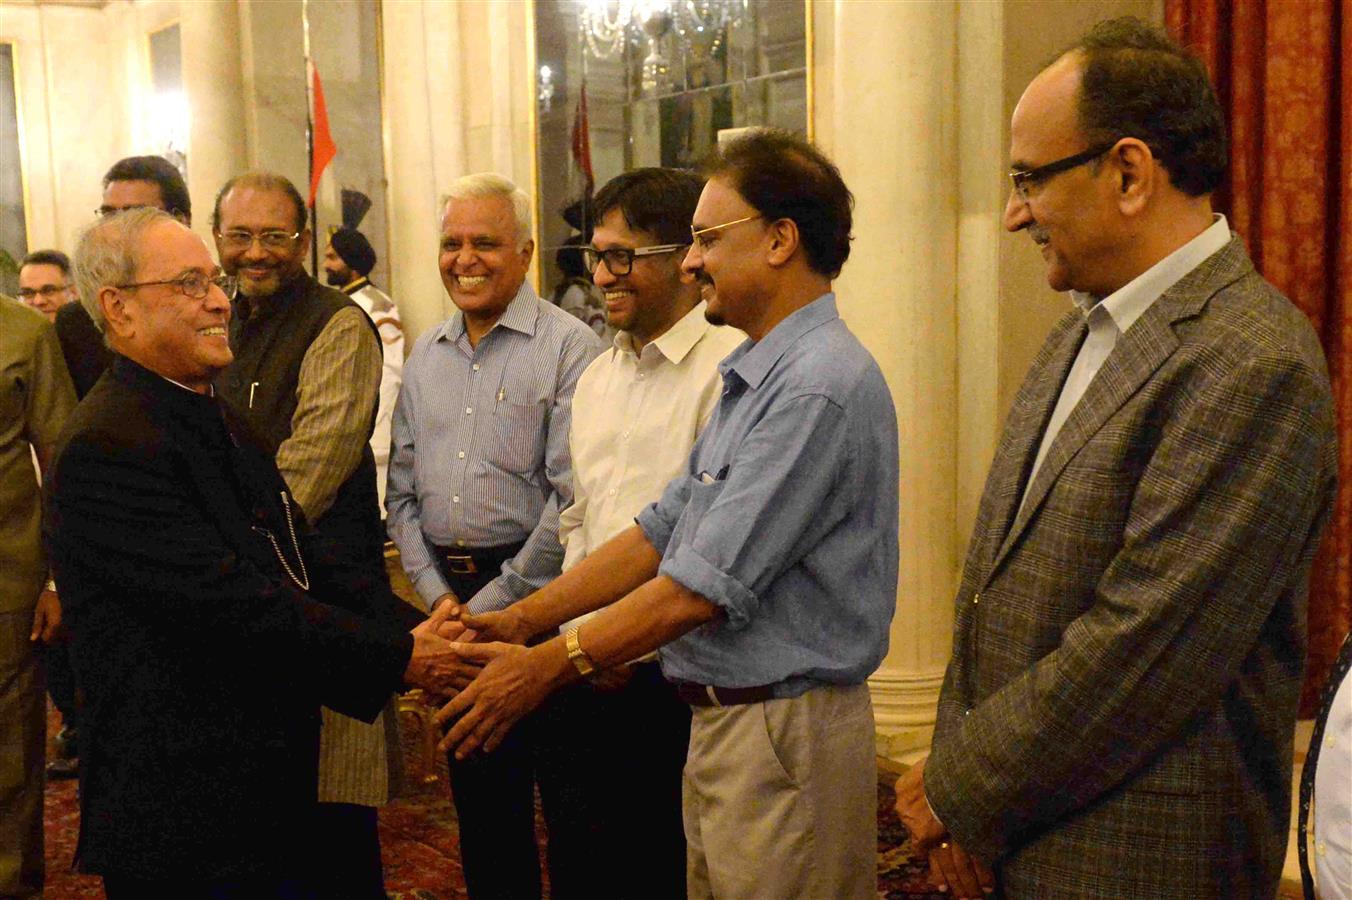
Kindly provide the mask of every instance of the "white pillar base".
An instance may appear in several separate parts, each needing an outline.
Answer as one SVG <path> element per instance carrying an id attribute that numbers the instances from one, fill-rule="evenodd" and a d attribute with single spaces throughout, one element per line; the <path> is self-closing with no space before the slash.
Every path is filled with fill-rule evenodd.
<path id="1" fill-rule="evenodd" d="M 885 666 L 873 674 L 868 682 L 874 709 L 878 755 L 908 765 L 927 754 L 934 728 L 934 713 L 944 675 L 943 668 L 929 672 L 913 672 Z"/>

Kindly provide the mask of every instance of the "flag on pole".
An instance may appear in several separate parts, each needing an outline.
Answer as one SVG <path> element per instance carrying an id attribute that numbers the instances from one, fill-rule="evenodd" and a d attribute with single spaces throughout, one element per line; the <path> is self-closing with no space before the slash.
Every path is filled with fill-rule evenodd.
<path id="1" fill-rule="evenodd" d="M 574 120 L 571 139 L 571 151 L 575 165 L 580 169 L 585 181 L 585 194 L 589 196 L 594 188 L 594 175 L 591 158 L 585 81 L 580 90 Z"/>
<path id="2" fill-rule="evenodd" d="M 320 78 L 317 68 L 312 61 L 310 67 L 313 104 L 313 124 L 311 156 L 311 177 L 309 197 L 309 206 L 314 207 L 318 187 L 324 170 L 337 154 L 337 148 L 331 134 L 325 101 Z"/>

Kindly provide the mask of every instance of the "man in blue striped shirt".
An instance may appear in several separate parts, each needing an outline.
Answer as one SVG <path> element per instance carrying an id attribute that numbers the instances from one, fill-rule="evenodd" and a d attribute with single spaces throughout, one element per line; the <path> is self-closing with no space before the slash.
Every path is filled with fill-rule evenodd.
<path id="1" fill-rule="evenodd" d="M 462 177 L 451 186 L 443 217 L 439 261 L 442 280 L 458 312 L 419 339 L 404 367 L 404 381 L 394 414 L 386 501 L 389 533 L 401 551 L 403 566 L 421 597 L 432 609 L 451 600 L 476 612 L 503 610 L 559 574 L 563 553 L 558 537 L 558 515 L 572 498 L 568 436 L 574 387 L 583 370 L 602 349 L 598 337 L 580 321 L 539 298 L 525 279 L 532 255 L 530 202 L 526 194 L 502 176 L 485 173 Z M 494 752 L 451 762 L 451 783 L 460 823 L 461 854 L 470 896 L 538 897 L 540 881 L 533 825 L 533 785 L 529 723 L 524 723 Z"/>
<path id="2" fill-rule="evenodd" d="M 876 793 L 873 719 L 865 680 L 883 659 L 895 604 L 898 557 L 898 433 L 894 406 L 878 364 L 839 319 L 830 285 L 848 256 L 852 199 L 835 166 L 813 146 L 791 133 L 759 131 L 719 149 L 695 213 L 685 268 L 703 282 L 709 320 L 742 328 L 750 339 L 720 364 L 723 394 L 683 473 L 624 531 L 535 595 L 502 613 L 462 617 L 464 624 L 510 643 L 462 646 L 467 657 L 489 661 L 482 674 L 437 716 L 444 721 L 460 716 L 443 743 L 459 755 L 500 742 L 508 727 L 556 688 L 659 647 L 663 673 L 694 708 L 683 798 L 690 897 L 876 897 Z M 519 642 L 581 613 L 611 604 L 610 608 L 561 637 L 524 649 Z"/>

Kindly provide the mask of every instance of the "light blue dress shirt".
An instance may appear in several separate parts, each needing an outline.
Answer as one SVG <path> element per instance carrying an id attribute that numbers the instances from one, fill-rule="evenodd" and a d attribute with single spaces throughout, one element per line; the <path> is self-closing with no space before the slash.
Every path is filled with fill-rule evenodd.
<path id="1" fill-rule="evenodd" d="M 460 312 L 419 338 L 404 368 L 404 378 L 392 422 L 392 442 L 386 498 L 388 532 L 400 550 L 403 567 L 428 606 L 450 589 L 434 561 L 433 547 L 487 548 L 526 541 L 517 555 L 503 564 L 501 574 L 467 602 L 472 613 L 500 610 L 538 589 L 559 573 L 563 554 L 558 538 L 558 511 L 571 502 L 571 467 L 568 445 L 572 397 L 578 377 L 603 347 L 588 326 L 540 298 L 524 283 L 497 323 L 474 347 L 470 344 Z"/>
<path id="2" fill-rule="evenodd" d="M 666 677 L 729 688 L 774 684 L 776 697 L 798 696 L 816 685 L 862 683 L 885 656 L 896 596 L 898 561 L 898 429 L 893 401 L 877 363 L 839 319 L 833 294 L 826 294 L 784 319 L 759 342 L 746 341 L 718 366 L 725 386 L 717 409 L 692 451 L 686 473 L 669 483 L 661 499 L 640 513 L 638 524 L 663 558 L 659 571 L 720 607 L 727 616 L 692 631 L 660 650 Z"/>

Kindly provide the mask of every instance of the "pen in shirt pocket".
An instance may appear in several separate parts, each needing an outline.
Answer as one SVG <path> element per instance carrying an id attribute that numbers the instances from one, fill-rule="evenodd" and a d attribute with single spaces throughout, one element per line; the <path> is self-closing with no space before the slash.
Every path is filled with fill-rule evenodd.
<path id="1" fill-rule="evenodd" d="M 730 464 L 719 469 L 716 475 L 711 475 L 707 470 L 700 473 L 700 481 L 704 484 L 712 484 L 726 480 L 728 474 L 730 469 Z"/>

